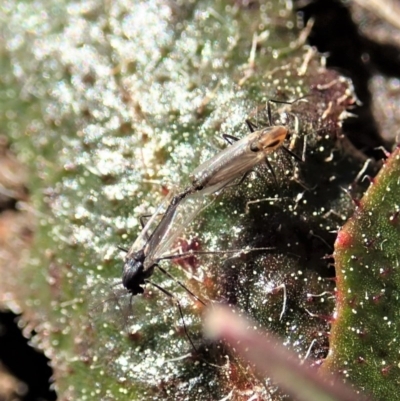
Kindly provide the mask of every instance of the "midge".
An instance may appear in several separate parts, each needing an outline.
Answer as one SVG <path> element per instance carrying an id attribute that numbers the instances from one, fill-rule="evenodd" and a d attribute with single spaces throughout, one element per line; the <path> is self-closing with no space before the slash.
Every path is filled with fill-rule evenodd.
<path id="1" fill-rule="evenodd" d="M 281 147 L 297 159 L 299 158 L 283 145 L 289 131 L 285 126 L 271 126 L 257 130 L 254 124 L 246 121 L 251 133 L 240 139 L 225 134 L 224 138 L 230 142 L 230 146 L 202 164 L 191 173 L 191 185 L 182 192 L 172 197 L 170 202 L 160 221 L 152 233 L 148 235 L 149 228 L 156 218 L 161 207 L 157 211 L 143 229 L 137 240 L 127 252 L 123 269 L 122 284 L 133 296 L 144 292 L 143 285 L 149 283 L 158 288 L 168 296 L 173 297 L 169 292 L 149 280 L 157 266 L 165 275 L 174 278 L 158 265 L 161 260 L 178 258 L 193 255 L 194 252 L 179 253 L 170 255 L 165 255 L 176 239 L 197 215 L 201 209 L 196 207 L 192 212 L 184 211 L 178 212 L 178 208 L 183 206 L 184 199 L 211 194 L 226 187 L 240 177 L 239 185 L 253 168 L 262 162 L 266 163 L 276 179 L 271 165 L 268 160 L 268 156 L 276 150 Z M 195 252 L 195 254 L 237 253 L 244 250 L 227 250 L 223 251 L 207 251 Z M 190 294 L 201 302 L 198 298 L 179 281 L 175 280 L 179 285 L 187 290 Z M 268 101 L 268 116 L 270 124 L 272 120 L 270 106 Z M 274 248 L 254 248 L 247 251 L 262 250 L 270 250 Z"/>
<path id="2" fill-rule="evenodd" d="M 279 148 L 283 149 L 296 159 L 302 161 L 299 157 L 288 149 L 283 144 L 288 135 L 289 131 L 287 127 L 281 125 L 277 126 L 272 126 L 272 121 L 270 105 L 270 100 L 267 104 L 268 119 L 270 126 L 259 129 L 247 119 L 246 121 L 251 133 L 240 139 L 229 135 L 223 135 L 230 145 L 210 159 L 206 161 L 194 170 L 190 176 L 192 183 L 191 191 L 201 191 L 205 194 L 210 194 L 222 189 L 236 179 L 242 177 L 238 184 L 242 182 L 248 173 L 252 171 L 259 164 L 265 161 L 276 182 L 276 177 L 273 169 L 267 157 Z M 290 104 L 294 102 L 277 102 L 280 103 Z"/>
<path id="3" fill-rule="evenodd" d="M 148 235 L 149 228 L 154 222 L 155 218 L 160 217 L 159 213 L 163 205 L 160 206 L 143 229 L 137 240 L 127 252 L 123 269 L 122 284 L 132 296 L 143 293 L 144 289 L 143 287 L 147 282 L 157 288 L 169 297 L 174 298 L 171 293 L 149 279 L 153 274 L 156 267 L 164 274 L 172 279 L 189 293 L 191 296 L 204 305 L 206 304 L 182 283 L 160 266 L 159 262 L 163 260 L 169 260 L 197 255 L 239 253 L 263 250 L 270 250 L 275 248 L 268 247 L 252 248 L 247 250 L 239 249 L 232 249 L 220 251 L 193 251 L 170 254 L 166 254 L 172 247 L 175 241 L 194 219 L 202 208 L 202 203 L 195 204 L 192 210 L 188 210 L 189 204 L 185 209 L 185 198 L 189 201 L 194 199 L 187 197 L 190 193 L 189 189 L 177 195 L 173 196 L 165 212 L 162 216 L 160 221 L 156 226 L 152 233 Z M 180 206 L 183 210 L 178 210 Z"/>
<path id="4" fill-rule="evenodd" d="M 127 252 L 123 269 L 122 284 L 133 296 L 144 292 L 143 285 L 147 282 L 158 288 L 167 295 L 173 297 L 170 293 L 149 280 L 154 272 L 154 268 L 157 267 L 165 274 L 170 275 L 157 264 L 160 260 L 176 258 L 184 254 L 179 254 L 163 256 L 183 230 L 184 224 L 176 224 L 177 211 L 180 201 L 186 197 L 187 193 L 185 191 L 172 198 L 167 208 L 160 221 L 150 235 L 148 232 L 150 227 L 158 216 L 163 204 L 161 205 L 143 228 L 141 233 L 135 242 Z M 195 212 L 191 215 L 187 215 L 185 220 L 185 225 L 190 223 L 195 216 Z"/>
<path id="5" fill-rule="evenodd" d="M 267 158 L 270 154 L 283 145 L 288 133 L 288 129 L 283 126 L 276 126 L 268 127 L 258 130 L 248 121 L 246 122 L 252 132 L 243 138 L 239 139 L 225 134 L 224 138 L 229 141 L 235 140 L 231 145 L 210 159 L 203 163 L 193 171 L 191 175 L 193 187 L 206 194 L 210 194 L 222 189 L 236 179 L 242 177 L 240 183 L 253 168 L 262 162 L 266 163 L 271 171 L 274 171 Z"/>

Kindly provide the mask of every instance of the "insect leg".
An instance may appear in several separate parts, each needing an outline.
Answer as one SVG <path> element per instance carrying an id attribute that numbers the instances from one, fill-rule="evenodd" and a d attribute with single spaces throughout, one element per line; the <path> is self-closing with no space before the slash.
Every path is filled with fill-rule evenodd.
<path id="1" fill-rule="evenodd" d="M 143 220 L 146 218 L 150 218 L 154 216 L 150 214 L 145 214 L 147 215 L 141 215 L 139 218 L 140 224 L 142 228 L 143 231 L 145 227 L 146 225 L 148 223 Z M 149 240 L 150 236 L 147 232 L 144 235 L 145 239 L 148 240 Z M 156 215 L 160 216 L 164 216 L 164 213 L 159 213 Z"/>
<path id="2" fill-rule="evenodd" d="M 156 264 L 155 266 L 165 275 L 173 280 L 186 291 L 195 299 L 199 302 L 204 306 L 206 306 L 206 303 L 203 301 L 189 289 L 179 280 L 177 279 L 163 268 L 160 265 Z"/>
<path id="3" fill-rule="evenodd" d="M 179 312 L 183 325 L 186 337 L 187 337 L 191 345 L 197 354 L 198 351 L 193 342 L 190 336 L 185 323 L 182 309 L 179 300 L 171 293 L 157 284 L 149 280 L 145 280 L 147 282 L 155 287 L 175 302 L 178 308 Z"/>
<path id="4" fill-rule="evenodd" d="M 238 141 L 240 139 L 238 138 L 228 134 L 223 134 L 223 138 L 231 145 L 234 141 Z"/>
<path id="5" fill-rule="evenodd" d="M 268 100 L 267 105 L 267 111 L 269 123 L 270 126 L 272 126 L 272 116 L 270 102 L 272 101 Z"/>
<path id="6" fill-rule="evenodd" d="M 256 125 L 249 120 L 245 119 L 247 120 L 245 121 L 251 133 L 252 132 L 253 132 L 257 130 L 259 128 Z"/>
<path id="7" fill-rule="evenodd" d="M 229 183 L 220 189 L 226 188 L 229 188 L 241 185 L 244 181 L 253 171 L 254 170 L 251 170 L 247 172 L 243 174 L 243 175 L 237 183 L 229 184 Z M 255 172 L 256 174 L 258 173 L 256 172 Z"/>
<path id="8" fill-rule="evenodd" d="M 270 163 L 267 157 L 265 157 L 265 162 L 268 168 L 273 176 L 275 182 L 278 186 L 278 182 L 274 171 L 271 164 Z"/>
<path id="9" fill-rule="evenodd" d="M 140 224 L 142 228 L 143 230 L 147 222 L 143 219 L 147 219 L 152 217 L 154 215 L 150 214 L 144 214 L 146 215 L 141 215 L 139 218 Z M 162 213 L 158 214 L 158 215 L 162 216 L 164 214 Z"/>
<path id="10" fill-rule="evenodd" d="M 288 148 L 284 146 L 281 146 L 282 148 L 283 149 L 291 156 L 295 159 L 300 162 L 304 162 L 304 160 L 297 155 Z"/>

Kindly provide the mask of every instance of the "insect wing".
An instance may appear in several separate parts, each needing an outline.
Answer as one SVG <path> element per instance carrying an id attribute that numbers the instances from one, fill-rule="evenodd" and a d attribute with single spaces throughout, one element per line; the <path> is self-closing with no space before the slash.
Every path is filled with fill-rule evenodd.
<path id="1" fill-rule="evenodd" d="M 203 163 L 193 171 L 191 175 L 192 179 L 197 184 L 202 185 L 205 187 L 213 186 L 222 182 L 226 183 L 234 179 L 243 170 L 239 168 L 239 173 L 238 171 L 237 162 L 240 166 L 240 160 L 243 155 L 247 153 L 254 156 L 254 152 L 251 152 L 249 145 L 255 139 L 257 135 L 256 133 L 252 133 L 235 142 L 208 160 Z M 232 170 L 232 166 L 236 166 L 236 168 Z"/>
<path id="2" fill-rule="evenodd" d="M 156 261 L 162 259 L 166 254 L 170 255 L 174 253 L 174 245 L 179 237 L 188 227 L 199 213 L 212 203 L 210 200 L 204 197 L 199 193 L 195 193 L 187 196 L 171 210 L 171 214 L 159 224 L 165 224 L 165 227 L 161 228 L 159 233 L 155 233 L 152 239 L 154 238 L 154 246 L 149 247 L 149 252 L 145 262 L 146 266 L 148 266 Z"/>
<path id="3" fill-rule="evenodd" d="M 221 164 L 218 170 L 215 167 L 215 173 L 208 181 L 208 185 L 215 185 L 219 183 L 226 183 L 218 186 L 221 188 L 236 178 L 242 176 L 253 169 L 257 165 L 264 160 L 269 154 L 273 152 L 282 145 L 287 135 L 288 131 L 285 127 L 279 126 L 268 127 L 250 134 L 227 149 L 224 156 L 224 160 L 220 160 Z"/>
<path id="4" fill-rule="evenodd" d="M 143 248 L 149 241 L 149 239 L 152 235 L 153 230 L 157 230 L 157 221 L 161 219 L 164 212 L 168 204 L 174 195 L 172 191 L 164 198 L 159 206 L 145 225 L 137 238 L 130 248 L 127 256 Z"/>
<path id="5" fill-rule="evenodd" d="M 219 182 L 213 185 L 204 187 L 203 189 L 198 192 L 198 194 L 205 195 L 210 195 L 220 190 L 221 190 L 229 184 L 233 179 L 231 176 L 229 179 L 222 181 Z"/>
<path id="6" fill-rule="evenodd" d="M 215 185 L 219 183 L 224 183 L 223 187 L 228 184 L 235 179 L 244 174 L 248 172 L 264 159 L 264 154 L 261 152 L 252 152 L 247 147 L 239 150 L 235 153 L 229 161 L 229 163 L 226 163 L 223 168 L 216 172 L 216 173 L 209 182 L 208 185 Z"/>

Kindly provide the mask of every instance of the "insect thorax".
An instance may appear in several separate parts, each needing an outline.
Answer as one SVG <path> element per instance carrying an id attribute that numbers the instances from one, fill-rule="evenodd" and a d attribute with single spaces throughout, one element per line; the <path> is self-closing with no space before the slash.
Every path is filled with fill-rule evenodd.
<path id="1" fill-rule="evenodd" d="M 142 287 L 145 283 L 145 278 L 147 278 L 144 269 L 144 263 L 145 257 L 144 250 L 142 249 L 126 257 L 124 266 L 123 270 L 122 281 L 123 286 L 133 295 L 145 292 Z"/>

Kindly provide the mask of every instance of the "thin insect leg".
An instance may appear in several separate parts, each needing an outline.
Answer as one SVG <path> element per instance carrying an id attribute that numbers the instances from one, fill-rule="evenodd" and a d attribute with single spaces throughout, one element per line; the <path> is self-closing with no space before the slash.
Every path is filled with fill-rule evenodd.
<path id="1" fill-rule="evenodd" d="M 185 323 L 182 309 L 179 300 L 171 293 L 157 284 L 149 280 L 145 281 L 152 285 L 158 289 L 173 300 L 175 301 L 178 308 L 183 325 L 185 333 L 189 341 L 196 353 L 198 352 L 198 351 L 193 342 L 188 332 L 187 327 Z"/>
<path id="2" fill-rule="evenodd" d="M 244 181 L 253 171 L 251 171 L 253 170 L 249 171 L 244 174 L 243 175 L 237 183 L 227 185 L 221 188 L 229 188 L 241 185 Z"/>
<path id="3" fill-rule="evenodd" d="M 267 157 L 265 157 L 265 162 L 268 168 L 273 176 L 275 182 L 278 186 L 278 184 L 277 178 L 271 164 L 270 163 Z"/>
<path id="4" fill-rule="evenodd" d="M 238 141 L 240 139 L 236 137 L 228 134 L 223 134 L 223 138 L 231 145 L 234 141 Z"/>
<path id="5" fill-rule="evenodd" d="M 139 219 L 142 229 L 144 228 L 147 222 L 144 221 L 144 219 L 152 218 L 153 214 L 144 214 L 139 217 Z M 163 216 L 165 214 L 163 213 L 158 213 L 157 215 L 159 216 Z"/>
<path id="6" fill-rule="evenodd" d="M 178 300 L 176 300 L 178 308 L 183 325 L 185 333 L 192 346 L 196 353 L 198 353 L 198 351 L 193 342 L 191 338 L 187 329 L 187 327 L 185 323 L 184 318 L 183 312 L 180 304 Z"/>
<path id="7" fill-rule="evenodd" d="M 286 158 L 289 162 L 290 164 L 292 169 L 296 168 L 295 167 L 294 164 L 292 160 L 292 158 L 290 158 L 295 156 L 291 156 L 293 155 L 289 154 L 290 157 L 289 158 L 285 153 Z M 285 150 L 286 153 L 286 150 L 290 150 L 287 148 Z M 283 145 L 282 148 L 284 147 Z M 295 175 L 295 172 L 294 173 Z"/>
<path id="8" fill-rule="evenodd" d="M 144 221 L 144 218 L 150 218 L 154 216 L 150 214 L 147 215 L 143 215 L 139 217 L 140 224 L 142 228 L 142 230 L 144 229 L 147 223 L 147 222 Z M 148 241 L 150 237 L 150 236 L 147 232 L 143 235 L 147 242 Z M 160 213 L 156 215 L 163 216 L 164 214 L 164 213 Z"/>
<path id="9" fill-rule="evenodd" d="M 258 129 L 257 125 L 253 123 L 249 120 L 246 119 L 245 121 L 251 133 L 252 132 L 253 132 L 257 130 Z"/>
<path id="10" fill-rule="evenodd" d="M 164 274 L 173 280 L 186 291 L 194 298 L 204 306 L 206 306 L 206 303 L 203 301 L 188 288 L 179 280 L 177 279 L 163 268 L 157 264 L 155 266 Z"/>
<path id="11" fill-rule="evenodd" d="M 301 162 L 305 161 L 297 155 L 288 148 L 282 145 L 281 147 L 291 156 L 295 159 L 300 162 Z"/>
<path id="12" fill-rule="evenodd" d="M 149 280 L 146 280 L 146 282 L 152 285 L 158 289 L 162 292 L 167 296 L 176 302 L 183 325 L 184 330 L 185 334 L 189 341 L 192 347 L 197 354 L 199 354 L 198 350 L 194 344 L 189 334 L 189 332 L 184 320 L 184 316 L 182 308 L 180 303 L 178 299 L 171 293 L 157 284 Z M 224 368 L 224 366 L 221 366 L 209 363 L 208 361 L 205 361 L 205 363 L 216 368 Z"/>
<path id="13" fill-rule="evenodd" d="M 271 102 L 273 102 L 273 100 L 268 100 L 267 103 L 267 112 L 269 124 L 271 126 L 273 126 L 272 117 L 271 106 Z"/>
<path id="14" fill-rule="evenodd" d="M 256 171 L 251 170 L 247 172 L 243 174 L 243 175 L 237 183 L 230 184 L 230 182 L 228 182 L 223 186 L 219 188 L 219 192 L 220 191 L 223 189 L 235 187 L 241 185 L 248 176 L 253 172 L 257 174 L 257 171 Z"/>
<path id="15" fill-rule="evenodd" d="M 268 118 L 270 126 L 272 126 L 272 116 L 270 102 L 272 101 L 268 100 L 267 105 L 267 110 Z"/>
<path id="16" fill-rule="evenodd" d="M 117 246 L 117 248 L 121 251 L 126 252 L 124 253 L 128 253 L 129 249 L 126 248 L 121 246 Z"/>
<path id="17" fill-rule="evenodd" d="M 145 218 L 150 218 L 154 216 L 153 214 L 144 214 L 146 215 L 141 215 L 139 218 L 140 224 L 142 228 L 142 231 L 147 223 L 147 222 L 144 221 Z M 165 213 L 159 213 L 155 215 L 160 217 L 165 215 Z M 146 240 L 148 240 L 150 236 L 146 232 Z"/>
<path id="18" fill-rule="evenodd" d="M 143 220 L 146 218 L 151 218 L 152 216 L 152 214 L 144 214 L 146 215 L 141 215 L 139 218 L 140 224 L 143 230 L 144 228 L 146 224 L 147 223 Z"/>
<path id="19" fill-rule="evenodd" d="M 249 173 L 251 172 L 248 172 L 247 174 L 246 172 L 240 180 L 239 183 L 230 184 L 230 181 L 226 182 L 224 186 L 219 187 L 219 191 L 220 191 L 226 188 L 234 187 L 241 184 L 244 180 L 248 174 Z"/>

